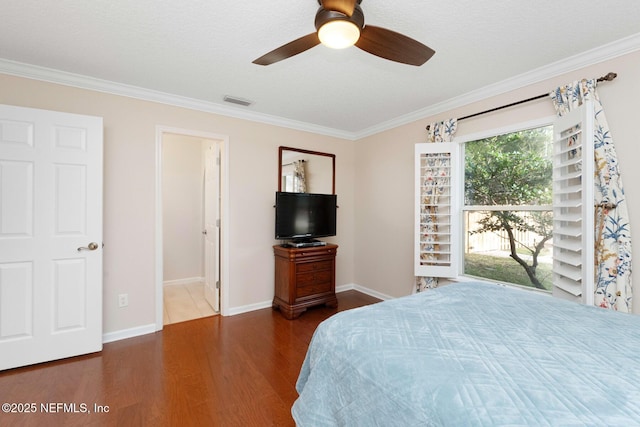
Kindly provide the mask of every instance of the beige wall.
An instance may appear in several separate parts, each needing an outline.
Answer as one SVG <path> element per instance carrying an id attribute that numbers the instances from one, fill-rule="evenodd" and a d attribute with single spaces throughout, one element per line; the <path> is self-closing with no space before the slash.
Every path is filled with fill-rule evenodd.
<path id="1" fill-rule="evenodd" d="M 108 333 L 155 324 L 155 222 L 156 126 L 195 130 L 229 136 L 229 217 L 226 225 L 229 233 L 229 283 L 225 284 L 230 309 L 268 302 L 273 298 L 273 260 L 272 245 L 278 243 L 274 238 L 274 197 L 278 181 L 278 149 L 279 145 L 333 153 L 337 157 L 336 190 L 340 202 L 338 236 L 330 240 L 341 245 L 338 252 L 337 285 L 353 283 L 354 220 L 353 193 L 354 143 L 350 141 L 119 96 L 0 74 L 0 103 L 28 107 L 99 116 L 104 117 L 104 332 Z M 117 294 L 129 293 L 129 307 L 117 309 Z"/>
<path id="2" fill-rule="evenodd" d="M 164 134 L 162 141 L 162 171 L 163 277 L 164 282 L 179 281 L 204 277 L 203 257 L 203 193 L 204 155 L 202 138 L 171 134 Z"/>
<path id="3" fill-rule="evenodd" d="M 634 100 L 640 98 L 640 51 L 625 56 L 432 117 L 374 135 L 355 142 L 182 108 L 6 75 L 0 75 L 0 103 L 104 117 L 104 332 L 108 333 L 155 324 L 155 151 L 156 125 L 229 136 L 229 217 L 226 225 L 229 233 L 229 283 L 225 283 L 230 309 L 263 304 L 273 298 L 273 255 L 274 193 L 277 188 L 278 149 L 281 145 L 336 154 L 336 191 L 338 195 L 338 236 L 327 240 L 338 244 L 337 285 L 356 284 L 390 296 L 408 295 L 413 289 L 413 144 L 425 141 L 425 125 L 432 121 L 469 114 L 547 92 L 560 84 L 584 77 L 599 76 L 613 70 L 620 74 L 616 81 L 600 85 L 599 92 L 607 114 L 618 152 L 630 210 L 632 228 L 640 230 L 640 187 L 633 186 L 640 178 L 640 169 L 634 164 L 638 157 L 637 109 Z M 543 100 L 461 122 L 457 134 L 461 136 L 555 114 L 550 101 Z M 116 308 L 119 293 L 129 293 L 129 307 L 121 309 Z M 633 266 L 639 272 L 640 260 L 637 255 Z"/>
<path id="4" fill-rule="evenodd" d="M 636 165 L 640 158 L 637 101 L 640 97 L 640 52 L 636 52 L 517 90 L 365 138 L 357 142 L 356 155 L 356 188 L 355 195 L 356 216 L 355 279 L 356 283 L 381 293 L 396 297 L 411 294 L 413 287 L 413 235 L 414 183 L 413 152 L 415 143 L 426 142 L 425 126 L 432 121 L 463 116 L 549 92 L 556 87 L 581 78 L 599 77 L 611 71 L 619 73 L 617 80 L 600 84 L 598 91 L 606 113 L 617 151 L 631 218 L 631 226 L 636 242 L 640 233 L 640 187 L 634 184 L 640 181 L 640 168 Z M 457 137 L 555 115 L 551 100 L 545 99 L 459 122 Z M 633 264 L 635 272 L 640 271 L 640 254 L 636 252 Z M 634 312 L 640 312 L 640 298 L 635 298 Z"/>

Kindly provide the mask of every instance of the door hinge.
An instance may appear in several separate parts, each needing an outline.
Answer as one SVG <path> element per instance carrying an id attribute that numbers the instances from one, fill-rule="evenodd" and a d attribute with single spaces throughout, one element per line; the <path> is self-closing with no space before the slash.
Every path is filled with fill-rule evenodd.
<path id="1" fill-rule="evenodd" d="M 218 227 L 219 229 L 220 225 L 220 219 L 216 219 L 216 227 Z"/>
<path id="2" fill-rule="evenodd" d="M 220 165 L 220 161 L 221 161 L 219 156 L 217 157 L 216 158 L 216 165 L 218 166 Z"/>
<path id="3" fill-rule="evenodd" d="M 218 281 L 220 280 L 216 281 L 215 286 L 216 289 L 220 289 L 220 281 Z"/>

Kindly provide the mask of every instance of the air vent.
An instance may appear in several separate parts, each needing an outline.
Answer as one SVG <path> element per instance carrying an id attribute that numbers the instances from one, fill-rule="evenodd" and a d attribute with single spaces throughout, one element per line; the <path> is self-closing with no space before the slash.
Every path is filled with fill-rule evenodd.
<path id="1" fill-rule="evenodd" d="M 227 95 L 225 95 L 223 99 L 226 102 L 232 103 L 244 106 L 249 106 L 254 102 L 249 100 L 235 97 Z"/>

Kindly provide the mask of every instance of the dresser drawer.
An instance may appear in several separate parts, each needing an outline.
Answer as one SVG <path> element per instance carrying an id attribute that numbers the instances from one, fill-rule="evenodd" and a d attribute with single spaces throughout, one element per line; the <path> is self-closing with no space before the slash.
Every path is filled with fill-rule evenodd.
<path id="1" fill-rule="evenodd" d="M 304 286 L 299 286 L 296 291 L 297 298 L 318 294 L 326 293 L 331 291 L 331 283 L 332 282 L 328 281 L 323 283 L 317 283 Z"/>
<path id="2" fill-rule="evenodd" d="M 301 273 L 317 271 L 324 270 L 332 270 L 333 261 L 329 260 L 325 261 L 311 262 L 301 263 L 297 264 L 296 269 L 297 273 Z"/>
<path id="3" fill-rule="evenodd" d="M 324 250 L 320 251 L 304 253 L 301 253 L 293 255 L 293 260 L 298 263 L 314 263 L 326 260 L 335 259 L 336 254 L 336 250 Z"/>
<path id="4" fill-rule="evenodd" d="M 332 276 L 332 270 L 321 270 L 323 271 L 318 271 L 306 273 L 300 273 L 296 275 L 296 279 L 297 287 L 307 286 L 316 283 L 330 281 Z"/>

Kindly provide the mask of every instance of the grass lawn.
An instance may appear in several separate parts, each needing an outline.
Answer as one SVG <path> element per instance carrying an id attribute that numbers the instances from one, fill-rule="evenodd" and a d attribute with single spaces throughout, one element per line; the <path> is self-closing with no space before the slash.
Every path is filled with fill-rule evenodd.
<path id="1" fill-rule="evenodd" d="M 501 282 L 506 282 L 533 287 L 524 269 L 516 261 L 509 257 L 488 255 L 484 254 L 465 254 L 465 264 L 464 273 L 475 276 L 482 277 Z M 547 290 L 551 290 L 552 282 L 552 263 L 540 263 L 537 268 L 537 276 L 540 281 Z"/>

